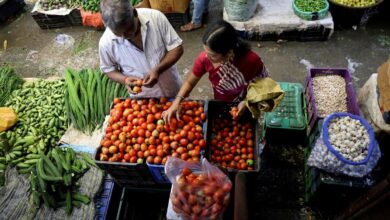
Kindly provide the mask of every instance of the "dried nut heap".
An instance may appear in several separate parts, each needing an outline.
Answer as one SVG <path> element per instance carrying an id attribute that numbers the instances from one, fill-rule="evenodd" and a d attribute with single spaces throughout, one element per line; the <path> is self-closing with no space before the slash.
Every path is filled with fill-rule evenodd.
<path id="1" fill-rule="evenodd" d="M 347 106 L 347 102 L 346 85 L 344 78 L 338 75 L 327 75 L 325 76 L 317 76 L 313 78 L 313 83 L 315 99 L 318 115 L 321 117 L 325 117 L 325 116 L 335 112 L 348 112 Z"/>
<path id="2" fill-rule="evenodd" d="M 329 136 L 329 141 L 331 144 L 344 158 L 354 162 L 358 162 L 363 160 L 367 157 L 369 142 L 369 137 L 368 133 L 366 129 L 359 120 L 353 119 L 350 117 L 342 117 L 338 118 L 332 119 L 330 123 L 328 128 Z"/>

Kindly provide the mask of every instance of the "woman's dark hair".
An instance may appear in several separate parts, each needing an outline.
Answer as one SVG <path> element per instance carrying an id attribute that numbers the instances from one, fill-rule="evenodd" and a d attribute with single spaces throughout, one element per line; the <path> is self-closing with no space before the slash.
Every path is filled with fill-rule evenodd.
<path id="1" fill-rule="evenodd" d="M 202 40 L 203 44 L 209 47 L 213 51 L 220 54 L 225 55 L 232 49 L 236 57 L 240 57 L 244 55 L 248 51 L 250 50 L 250 45 L 247 43 L 242 41 L 238 36 L 235 30 L 232 25 L 227 22 L 220 20 L 213 24 L 208 28 L 203 36 Z"/>

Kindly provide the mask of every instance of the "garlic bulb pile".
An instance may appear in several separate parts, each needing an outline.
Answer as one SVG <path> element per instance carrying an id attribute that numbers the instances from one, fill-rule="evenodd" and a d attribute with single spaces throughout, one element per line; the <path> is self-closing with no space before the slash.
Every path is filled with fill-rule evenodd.
<path id="1" fill-rule="evenodd" d="M 369 139 L 369 135 L 366 129 L 359 120 L 354 119 L 350 117 L 341 117 L 332 119 L 328 126 L 329 141 L 332 146 L 346 159 L 355 162 L 359 162 L 365 159 L 368 153 Z"/>

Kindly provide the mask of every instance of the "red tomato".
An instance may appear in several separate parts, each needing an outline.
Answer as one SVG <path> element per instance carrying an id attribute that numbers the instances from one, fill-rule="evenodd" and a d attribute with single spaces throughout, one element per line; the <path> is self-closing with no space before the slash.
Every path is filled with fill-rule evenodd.
<path id="1" fill-rule="evenodd" d="M 180 140 L 180 145 L 186 147 L 188 144 L 189 143 L 187 139 L 183 138 L 181 139 Z"/>

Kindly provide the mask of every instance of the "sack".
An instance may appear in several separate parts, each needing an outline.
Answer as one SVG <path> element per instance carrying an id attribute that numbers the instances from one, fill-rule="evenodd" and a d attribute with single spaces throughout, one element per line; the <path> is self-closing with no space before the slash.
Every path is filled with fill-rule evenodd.
<path id="1" fill-rule="evenodd" d="M 92 13 L 89 11 L 84 11 L 81 7 L 80 9 L 80 13 L 82 18 L 82 22 L 83 26 L 92 27 L 94 27 L 98 29 L 103 29 L 104 27 L 104 26 L 101 13 L 100 12 Z"/>
<path id="2" fill-rule="evenodd" d="M 230 22 L 231 21 L 246 21 L 250 19 L 254 14 L 256 9 L 257 9 L 258 0 L 224 0 L 224 7 L 228 16 Z"/>
<path id="3" fill-rule="evenodd" d="M 390 134 L 390 124 L 386 123 L 380 110 L 378 101 L 377 84 L 377 74 L 372 74 L 364 85 L 359 91 L 357 96 L 359 107 L 367 120 L 374 129 L 374 133 L 379 133 L 383 131 Z"/>
<path id="4" fill-rule="evenodd" d="M 0 132 L 5 131 L 12 127 L 16 123 L 18 119 L 17 115 L 11 108 L 5 107 L 0 107 Z"/>
<path id="5" fill-rule="evenodd" d="M 364 119 L 359 116 L 353 115 L 349 113 L 333 113 L 325 119 L 320 137 L 317 140 L 308 160 L 308 165 L 313 166 L 331 173 L 348 175 L 354 177 L 362 177 L 370 173 L 377 163 L 381 156 L 380 150 L 374 136 L 373 130 L 369 124 Z M 339 128 L 339 124 L 335 123 L 334 119 L 349 120 L 347 117 L 353 119 L 348 122 L 342 121 Z M 350 131 L 346 132 L 349 126 L 354 126 L 350 128 L 354 131 Z M 357 138 L 354 142 L 350 140 L 355 137 Z M 361 125 L 357 125 L 359 121 Z M 368 137 L 366 141 L 364 137 Z M 362 145 L 357 145 L 358 143 Z"/>
<path id="6" fill-rule="evenodd" d="M 256 118 L 260 117 L 261 112 L 268 112 L 272 111 L 277 107 L 284 96 L 284 92 L 281 88 L 279 84 L 275 81 L 268 77 L 266 78 L 261 78 L 252 83 L 248 84 L 247 93 L 245 100 L 246 105 L 252 114 L 253 117 Z"/>
<path id="7" fill-rule="evenodd" d="M 385 112 L 389 112 L 390 110 L 390 59 L 387 61 L 378 68 L 378 81 L 377 79 L 379 92 L 380 93 L 379 100 L 380 108 Z"/>
<path id="8" fill-rule="evenodd" d="M 200 162 L 187 162 L 175 157 L 169 157 L 165 166 L 165 172 L 172 184 L 172 187 L 170 197 L 172 204 L 173 211 L 180 215 L 184 219 L 216 219 L 221 218 L 225 209 L 229 203 L 232 184 L 228 177 L 218 168 L 212 165 L 205 159 Z"/>
<path id="9" fill-rule="evenodd" d="M 187 11 L 189 4 L 189 0 L 149 0 L 150 7 L 153 9 L 155 9 L 165 13 L 184 13 Z"/>

